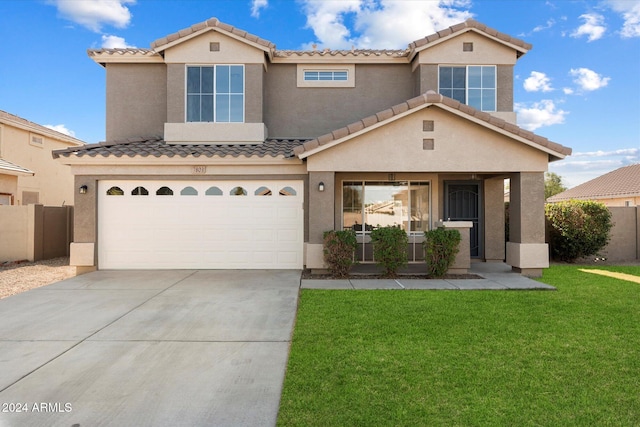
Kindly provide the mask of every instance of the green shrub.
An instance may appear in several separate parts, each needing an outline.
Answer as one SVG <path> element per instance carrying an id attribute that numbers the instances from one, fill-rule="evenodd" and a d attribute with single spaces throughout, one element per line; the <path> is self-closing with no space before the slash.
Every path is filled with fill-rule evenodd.
<path id="1" fill-rule="evenodd" d="M 390 226 L 391 227 L 380 227 L 375 229 L 371 232 L 371 236 L 373 247 L 374 257 L 376 261 L 383 268 L 385 277 L 395 277 L 399 268 L 407 265 L 407 255 L 408 237 L 406 232 L 402 228 Z"/>
<path id="2" fill-rule="evenodd" d="M 427 268 L 430 275 L 434 277 L 443 277 L 454 262 L 456 256 L 459 251 L 459 245 L 461 241 L 461 235 L 459 231 L 454 229 L 436 228 L 425 232 L 425 240 L 423 244 L 425 252 L 425 259 L 427 263 Z"/>
<path id="3" fill-rule="evenodd" d="M 323 237 L 323 245 L 324 259 L 328 266 L 331 274 L 335 277 L 347 277 L 350 269 L 354 262 L 354 253 L 357 246 L 356 233 L 352 230 L 336 231 L 333 230 L 324 232 Z"/>
<path id="4" fill-rule="evenodd" d="M 602 203 L 590 201 L 571 200 L 564 202 L 549 204 L 545 205 L 545 213 L 550 234 L 550 243 L 553 259 L 569 262 L 573 262 L 578 258 L 595 255 L 609 243 L 609 233 L 612 226 L 611 219 L 611 214 L 607 207 Z"/>

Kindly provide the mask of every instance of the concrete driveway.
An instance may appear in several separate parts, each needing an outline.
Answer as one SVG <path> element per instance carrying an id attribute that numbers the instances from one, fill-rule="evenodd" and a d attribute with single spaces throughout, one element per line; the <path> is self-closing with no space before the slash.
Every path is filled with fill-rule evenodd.
<path id="1" fill-rule="evenodd" d="M 177 270 L 173 271 L 98 271 L 0 300 L 0 427 L 11 426 L 266 426 L 275 424 L 296 309 L 300 278 L 300 271 Z"/>

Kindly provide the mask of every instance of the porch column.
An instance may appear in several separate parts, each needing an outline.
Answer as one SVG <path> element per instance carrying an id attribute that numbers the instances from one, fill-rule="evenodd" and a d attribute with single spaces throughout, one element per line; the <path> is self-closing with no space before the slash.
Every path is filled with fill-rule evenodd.
<path id="1" fill-rule="evenodd" d="M 334 172 L 309 172 L 309 192 L 308 196 L 309 204 L 309 239 L 306 249 L 306 268 L 319 269 L 325 268 L 323 257 L 323 232 L 335 229 L 334 219 L 335 215 L 335 176 Z M 320 191 L 320 184 L 323 184 L 324 190 Z"/>
<path id="2" fill-rule="evenodd" d="M 485 244 L 484 253 L 485 262 L 503 262 L 505 258 L 505 223 L 504 200 L 504 178 L 501 177 L 484 180 L 484 240 Z"/>
<path id="3" fill-rule="evenodd" d="M 511 265 L 512 269 L 524 275 L 535 277 L 541 276 L 543 268 L 549 268 L 548 246 L 545 242 L 544 191 L 544 172 L 522 172 L 512 174 L 510 186 L 510 240 L 507 244 L 507 264 Z"/>
<path id="4" fill-rule="evenodd" d="M 76 274 L 81 274 L 97 270 L 97 265 L 96 255 L 97 217 L 97 181 L 94 177 L 82 176 L 75 176 L 74 185 L 74 240 L 70 245 L 70 265 L 76 267 Z M 78 194 L 78 188 L 85 184 L 88 188 L 86 194 Z"/>

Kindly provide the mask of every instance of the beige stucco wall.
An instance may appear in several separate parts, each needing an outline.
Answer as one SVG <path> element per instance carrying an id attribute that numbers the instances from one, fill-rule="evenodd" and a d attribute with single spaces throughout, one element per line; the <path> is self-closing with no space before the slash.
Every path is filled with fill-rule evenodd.
<path id="1" fill-rule="evenodd" d="M 244 42 L 218 32 L 214 30 L 209 31 L 196 35 L 190 40 L 181 40 L 179 44 L 168 48 L 164 51 L 166 63 L 181 63 L 202 64 L 236 64 L 265 63 L 265 52 L 258 48 L 251 46 Z M 219 51 L 210 51 L 210 43 L 219 43 Z"/>
<path id="2" fill-rule="evenodd" d="M 297 88 L 297 64 L 271 64 L 265 76 L 265 92 L 264 107 L 265 121 L 270 137 L 285 138 L 301 138 L 316 137 L 376 113 L 413 97 L 414 83 L 410 65 L 391 65 L 357 64 L 355 68 L 355 88 Z"/>
<path id="3" fill-rule="evenodd" d="M 610 207 L 609 209 L 612 215 L 612 222 L 614 225 L 610 232 L 610 243 L 604 248 L 602 252 L 609 262 L 637 260 L 640 256 L 640 207 Z"/>
<path id="4" fill-rule="evenodd" d="M 470 172 L 546 171 L 548 155 L 539 150 L 462 118 L 435 105 L 432 105 L 379 128 L 375 129 L 308 157 L 308 171 L 370 171 L 375 170 L 389 172 L 415 171 L 454 172 Z M 423 132 L 423 120 L 434 120 L 434 132 Z M 434 139 L 434 150 L 423 150 L 423 140 L 426 138 Z"/>
<path id="5" fill-rule="evenodd" d="M 473 31 L 469 31 L 463 34 L 460 34 L 452 38 L 429 47 L 419 52 L 418 62 L 422 64 L 478 65 L 515 64 L 517 58 L 515 50 L 503 44 L 488 38 Z M 473 52 L 463 52 L 463 43 L 473 42 Z"/>
<path id="6" fill-rule="evenodd" d="M 0 205 L 0 243 L 0 262 L 22 260 L 32 258 L 29 253 L 28 240 L 30 219 L 28 206 L 4 206 Z"/>
<path id="7" fill-rule="evenodd" d="M 617 207 L 636 206 L 640 206 L 640 196 L 629 196 L 627 197 L 612 198 L 602 199 L 595 200 L 609 207 Z"/>
<path id="8" fill-rule="evenodd" d="M 167 70 L 165 64 L 106 64 L 106 141 L 122 140 L 133 137 L 162 136 L 167 114 Z"/>
<path id="9" fill-rule="evenodd" d="M 16 183 L 15 176 L 0 180 L 0 184 L 5 188 L 12 187 L 11 181 L 15 181 L 15 187 L 11 192 L 14 196 L 14 204 L 19 205 L 23 203 L 22 196 L 23 192 L 38 192 L 38 204 L 52 206 L 69 205 L 73 203 L 73 178 L 70 168 L 52 158 L 51 151 L 71 147 L 70 143 L 56 139 L 50 134 L 31 132 L 25 129 L 15 127 L 5 123 L 2 127 L 2 143 L 0 155 L 6 160 L 35 172 L 33 176 L 19 175 Z M 42 137 L 42 145 L 31 144 L 31 136 Z"/>
<path id="10" fill-rule="evenodd" d="M 0 193 L 9 194 L 14 195 L 14 199 L 17 195 L 17 185 L 18 181 L 17 176 L 9 175 L 3 175 L 0 171 Z"/>

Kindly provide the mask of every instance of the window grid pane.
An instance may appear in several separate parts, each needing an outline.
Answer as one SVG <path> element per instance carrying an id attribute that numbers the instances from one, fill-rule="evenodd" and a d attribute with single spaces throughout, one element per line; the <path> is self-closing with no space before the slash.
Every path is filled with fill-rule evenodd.
<path id="1" fill-rule="evenodd" d="M 240 65 L 217 65 L 215 66 L 201 66 L 187 67 L 186 122 L 244 122 L 244 67 Z"/>
<path id="2" fill-rule="evenodd" d="M 456 100 L 462 103 L 466 103 L 466 67 L 439 67 L 439 93 Z"/>
<path id="3" fill-rule="evenodd" d="M 348 71 L 344 70 L 339 71 L 304 71 L 304 81 L 348 81 Z"/>

